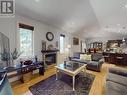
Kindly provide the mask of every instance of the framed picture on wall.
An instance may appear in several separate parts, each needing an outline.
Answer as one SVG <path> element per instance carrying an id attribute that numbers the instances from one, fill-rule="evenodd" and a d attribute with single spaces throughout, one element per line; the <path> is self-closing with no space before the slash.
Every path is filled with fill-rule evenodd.
<path id="1" fill-rule="evenodd" d="M 46 50 L 46 41 L 42 40 L 42 50 Z"/>
<path id="2" fill-rule="evenodd" d="M 56 47 L 58 50 L 58 41 L 56 41 Z"/>
<path id="3" fill-rule="evenodd" d="M 73 45 L 79 45 L 79 38 L 74 37 L 73 40 Z"/>

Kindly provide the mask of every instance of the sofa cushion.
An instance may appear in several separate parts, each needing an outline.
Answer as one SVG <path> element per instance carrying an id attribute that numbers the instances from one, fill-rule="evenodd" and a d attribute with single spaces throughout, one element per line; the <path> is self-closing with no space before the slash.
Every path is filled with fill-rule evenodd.
<path id="1" fill-rule="evenodd" d="M 90 61 L 86 64 L 94 66 L 98 66 L 98 62 L 94 61 Z"/>
<path id="2" fill-rule="evenodd" d="M 117 83 L 111 81 L 107 81 L 106 84 L 106 95 L 127 95 L 127 87 L 123 85 L 121 85 Z"/>
<path id="3" fill-rule="evenodd" d="M 86 60 L 91 61 L 92 59 L 91 60 L 91 55 L 89 54 L 90 55 L 86 54 L 85 59 Z"/>
<path id="4" fill-rule="evenodd" d="M 127 77 L 116 74 L 110 73 L 108 73 L 106 81 L 107 80 L 108 81 L 112 81 L 119 84 L 126 86 L 127 86 Z"/>
<path id="5" fill-rule="evenodd" d="M 84 60 L 85 59 L 85 55 L 87 54 L 80 54 L 80 60 Z"/>
<path id="6" fill-rule="evenodd" d="M 87 64 L 89 62 L 85 60 L 82 60 L 74 58 L 70 60 L 73 61 L 82 63 Z"/>
<path id="7" fill-rule="evenodd" d="M 127 70 L 125 70 L 118 68 L 109 68 L 109 72 L 120 75 L 125 76 L 127 77 Z"/>
<path id="8" fill-rule="evenodd" d="M 80 59 L 83 60 L 91 61 L 91 55 L 89 54 L 80 54 Z"/>
<path id="9" fill-rule="evenodd" d="M 102 54 L 100 53 L 93 53 L 92 56 L 92 61 L 100 61 L 98 60 L 102 59 Z"/>
<path id="10" fill-rule="evenodd" d="M 80 53 L 74 53 L 73 55 L 73 59 L 74 58 L 80 59 Z"/>

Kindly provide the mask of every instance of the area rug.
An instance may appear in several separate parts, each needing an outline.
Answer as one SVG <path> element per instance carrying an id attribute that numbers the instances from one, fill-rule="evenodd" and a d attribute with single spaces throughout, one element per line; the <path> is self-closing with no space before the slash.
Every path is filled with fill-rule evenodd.
<path id="1" fill-rule="evenodd" d="M 38 83 L 30 87 L 29 88 L 32 94 L 35 95 L 88 95 L 93 82 L 95 77 L 94 75 L 86 73 L 84 74 L 85 73 L 81 73 L 76 76 L 75 85 L 75 91 L 72 90 L 72 77 L 65 74 L 59 74 L 58 78 L 59 77 L 58 81 L 57 79 L 56 81 L 56 76 L 54 75 L 45 80 L 41 81 Z"/>

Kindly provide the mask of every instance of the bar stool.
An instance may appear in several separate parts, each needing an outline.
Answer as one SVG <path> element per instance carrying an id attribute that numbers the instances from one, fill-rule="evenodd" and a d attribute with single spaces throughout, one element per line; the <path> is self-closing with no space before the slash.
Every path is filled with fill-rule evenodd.
<path id="1" fill-rule="evenodd" d="M 116 64 L 120 64 L 120 65 L 124 64 L 124 58 L 120 56 L 117 56 L 116 59 Z"/>
<path id="2" fill-rule="evenodd" d="M 109 55 L 105 55 L 103 56 L 105 60 L 105 62 L 109 62 Z"/>

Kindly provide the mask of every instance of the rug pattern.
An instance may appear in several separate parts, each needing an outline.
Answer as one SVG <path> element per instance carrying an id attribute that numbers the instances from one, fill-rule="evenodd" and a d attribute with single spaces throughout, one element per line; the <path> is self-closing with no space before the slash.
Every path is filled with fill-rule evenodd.
<path id="1" fill-rule="evenodd" d="M 45 80 L 41 81 L 38 83 L 30 87 L 29 88 L 33 95 L 88 95 L 93 82 L 95 77 L 94 75 L 86 73 L 84 74 L 85 73 L 81 73 L 76 76 L 75 85 L 75 91 L 72 90 L 72 77 L 65 74 L 59 74 L 59 78 L 58 80 L 54 80 L 56 79 L 56 76 L 54 75 Z"/>

